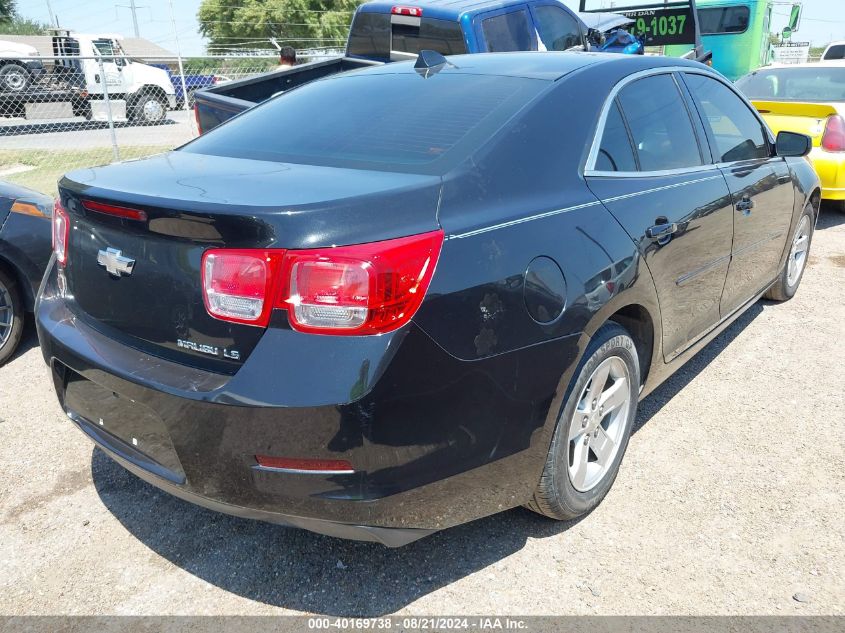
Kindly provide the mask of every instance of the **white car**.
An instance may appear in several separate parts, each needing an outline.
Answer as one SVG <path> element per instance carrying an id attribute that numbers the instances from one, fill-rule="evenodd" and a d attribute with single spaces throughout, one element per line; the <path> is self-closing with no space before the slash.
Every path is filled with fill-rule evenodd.
<path id="1" fill-rule="evenodd" d="M 43 64 L 36 49 L 29 45 L 0 40 L 0 92 L 21 92 L 25 90 L 45 72 Z"/>

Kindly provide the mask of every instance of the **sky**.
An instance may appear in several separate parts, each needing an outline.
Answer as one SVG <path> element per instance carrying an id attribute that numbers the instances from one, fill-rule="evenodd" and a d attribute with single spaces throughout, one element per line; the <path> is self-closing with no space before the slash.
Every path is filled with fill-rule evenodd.
<path id="1" fill-rule="evenodd" d="M 48 3 L 58 18 L 61 26 L 81 32 L 97 32 L 120 33 L 126 36 L 133 36 L 133 27 L 129 0 L 17 0 L 18 12 L 25 17 L 50 22 Z M 176 52 L 176 38 L 183 56 L 195 56 L 205 54 L 205 43 L 199 34 L 196 14 L 201 0 L 172 0 L 176 29 L 175 36 L 172 22 L 169 0 L 135 0 L 140 35 L 171 51 Z M 845 0 L 803 0 L 804 11 L 799 31 L 793 35 L 793 41 L 808 41 L 819 46 L 835 39 L 845 39 Z M 786 24 L 790 2 L 781 2 L 775 8 L 774 29 L 779 30 Z M 564 0 L 565 4 L 577 9 L 578 0 Z M 643 0 L 624 2 L 617 0 L 617 4 L 641 4 Z"/>

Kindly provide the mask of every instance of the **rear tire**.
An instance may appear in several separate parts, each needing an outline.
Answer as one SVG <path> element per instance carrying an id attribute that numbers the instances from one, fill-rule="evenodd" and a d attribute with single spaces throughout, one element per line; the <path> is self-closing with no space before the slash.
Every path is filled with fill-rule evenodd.
<path id="1" fill-rule="evenodd" d="M 560 413 L 541 478 L 533 497 L 526 507 L 540 514 L 557 520 L 569 520 L 588 513 L 600 503 L 613 484 L 626 449 L 636 414 L 640 383 L 639 364 L 635 343 L 625 329 L 613 322 L 608 322 L 595 333 L 575 374 L 574 382 Z"/>
<path id="2" fill-rule="evenodd" d="M 14 63 L 10 63 L 0 67 L 0 89 L 12 92 L 22 92 L 28 88 L 32 82 L 32 78 L 28 70 L 24 67 Z"/>
<path id="3" fill-rule="evenodd" d="M 790 250 L 786 263 L 777 280 L 764 295 L 766 299 L 777 301 L 785 301 L 791 299 L 795 294 L 802 279 L 808 258 L 814 229 L 814 209 L 811 203 L 808 203 L 799 218 L 790 241 Z"/>
<path id="4" fill-rule="evenodd" d="M 5 270 L 0 269 L 0 367 L 14 354 L 21 339 L 23 330 L 24 312 L 21 296 L 14 278 L 7 274 Z"/>

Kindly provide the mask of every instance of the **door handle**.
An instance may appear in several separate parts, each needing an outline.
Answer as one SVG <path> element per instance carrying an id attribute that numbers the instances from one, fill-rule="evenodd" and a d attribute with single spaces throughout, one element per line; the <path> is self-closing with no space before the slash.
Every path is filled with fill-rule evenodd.
<path id="1" fill-rule="evenodd" d="M 646 229 L 646 237 L 653 239 L 663 239 L 677 232 L 678 228 L 677 223 L 662 223 L 650 227 Z"/>
<path id="2" fill-rule="evenodd" d="M 743 196 L 743 197 L 740 201 L 736 203 L 735 207 L 737 211 L 743 212 L 747 214 L 749 212 L 754 208 L 754 201 L 747 196 Z"/>

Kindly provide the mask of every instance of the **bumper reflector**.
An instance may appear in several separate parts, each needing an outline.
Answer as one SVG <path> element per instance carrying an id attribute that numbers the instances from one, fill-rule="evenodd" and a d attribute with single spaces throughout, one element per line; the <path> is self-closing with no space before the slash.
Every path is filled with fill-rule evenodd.
<path id="1" fill-rule="evenodd" d="M 257 466 L 261 469 L 295 473 L 324 474 L 351 474 L 355 472 L 350 462 L 346 460 L 314 459 L 291 458 L 256 455 Z"/>

